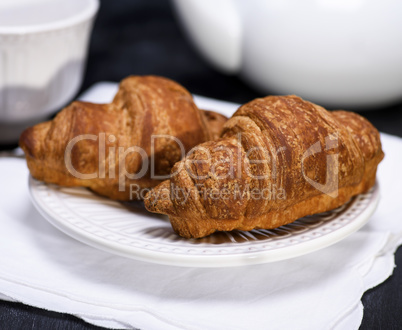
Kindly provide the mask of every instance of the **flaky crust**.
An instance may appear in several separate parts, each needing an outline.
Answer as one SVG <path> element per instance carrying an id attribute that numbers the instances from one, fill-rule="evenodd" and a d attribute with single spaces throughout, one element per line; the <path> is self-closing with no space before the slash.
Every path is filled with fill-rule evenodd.
<path id="1" fill-rule="evenodd" d="M 242 106 L 226 124 L 220 140 L 201 144 L 199 148 L 173 167 L 171 179 L 163 182 L 148 193 L 144 204 L 149 211 L 168 215 L 174 230 L 183 237 L 194 238 L 204 237 L 216 231 L 249 230 L 256 228 L 272 229 L 291 222 L 301 217 L 333 209 L 347 202 L 352 196 L 368 191 L 375 182 L 377 166 L 383 157 L 379 133 L 368 121 L 355 113 L 343 111 L 328 112 L 323 108 L 294 96 L 271 96 L 252 101 Z M 255 195 L 255 191 L 260 193 L 265 190 L 269 195 Z"/>
<path id="2" fill-rule="evenodd" d="M 202 115 L 206 126 L 209 132 L 209 140 L 216 140 L 220 137 L 224 125 L 228 119 L 227 117 L 219 113 L 213 112 L 215 111 L 205 110 L 201 110 Z"/>
<path id="3" fill-rule="evenodd" d="M 123 80 L 112 103 L 108 104 L 96 104 L 76 101 L 61 111 L 53 120 L 39 124 L 24 131 L 20 138 L 20 146 L 25 151 L 28 167 L 33 177 L 39 180 L 64 186 L 84 186 L 101 195 L 119 200 L 142 199 L 138 191 L 157 185 L 162 180 L 153 178 L 150 171 L 151 162 L 153 158 L 155 175 L 161 176 L 169 174 L 172 167 L 182 156 L 182 151 L 179 146 L 170 136 L 179 139 L 186 152 L 196 145 L 209 140 L 216 135 L 219 129 L 216 124 L 211 133 L 208 128 L 208 118 L 196 107 L 190 94 L 185 88 L 171 80 L 155 76 L 132 76 Z M 146 174 L 133 179 L 132 174 L 140 172 L 146 157 L 149 161 Z M 140 153 L 136 152 L 123 153 L 132 147 L 138 147 L 145 151 L 146 155 L 143 159 Z M 70 159 L 66 152 L 73 139 L 84 135 L 82 140 L 76 142 L 71 150 Z M 151 135 L 166 136 L 154 139 L 154 149 L 151 148 Z M 129 193 L 131 184 L 136 184 L 136 194 Z M 91 174 L 96 174 L 95 178 L 89 178 Z M 67 166 L 70 160 L 71 166 Z M 131 179 L 127 174 L 131 174 Z"/>

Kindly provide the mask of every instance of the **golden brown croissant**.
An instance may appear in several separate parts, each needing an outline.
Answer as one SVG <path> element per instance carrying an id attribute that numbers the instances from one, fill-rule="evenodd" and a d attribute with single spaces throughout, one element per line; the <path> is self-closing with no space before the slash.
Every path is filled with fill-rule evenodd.
<path id="1" fill-rule="evenodd" d="M 26 130 L 20 137 L 20 146 L 25 151 L 28 167 L 33 177 L 39 180 L 64 186 L 84 186 L 102 195 L 119 200 L 142 199 L 146 188 L 152 187 L 161 182 L 156 176 L 168 175 L 173 165 L 182 158 L 182 154 L 198 144 L 209 140 L 218 133 L 219 125 L 223 125 L 224 118 L 214 119 L 212 131 L 208 130 L 209 123 L 208 114 L 204 115 L 195 105 L 191 96 L 186 89 L 169 79 L 153 76 L 133 76 L 123 80 L 112 103 L 108 104 L 95 104 L 84 102 L 74 102 L 63 110 L 51 121 L 39 124 Z"/>
<path id="2" fill-rule="evenodd" d="M 249 230 L 256 228 L 272 229 L 291 222 L 301 217 L 333 209 L 345 203 L 353 196 L 367 191 L 375 183 L 376 169 L 383 156 L 379 133 L 367 120 L 354 113 L 343 111 L 328 112 L 323 108 L 294 96 L 272 96 L 252 101 L 242 106 L 225 125 L 221 140 L 203 143 L 173 167 L 171 177 L 149 192 L 145 200 L 145 206 L 150 211 L 168 215 L 173 228 L 180 236 L 198 238 L 208 235 L 216 231 Z"/>

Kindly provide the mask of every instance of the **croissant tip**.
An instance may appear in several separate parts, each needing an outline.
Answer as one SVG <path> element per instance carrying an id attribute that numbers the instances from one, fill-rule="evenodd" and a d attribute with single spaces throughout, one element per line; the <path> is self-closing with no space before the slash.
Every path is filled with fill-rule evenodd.
<path id="1" fill-rule="evenodd" d="M 175 211 L 170 196 L 170 180 L 166 180 L 148 192 L 144 200 L 144 203 L 147 210 L 153 213 L 157 213 L 169 215 L 175 215 Z"/>
<path id="2" fill-rule="evenodd" d="M 35 139 L 34 135 L 35 133 L 35 129 L 34 127 L 30 127 L 26 129 L 25 129 L 21 135 L 20 134 L 19 145 L 23 150 L 27 156 L 34 157 L 35 153 Z"/>

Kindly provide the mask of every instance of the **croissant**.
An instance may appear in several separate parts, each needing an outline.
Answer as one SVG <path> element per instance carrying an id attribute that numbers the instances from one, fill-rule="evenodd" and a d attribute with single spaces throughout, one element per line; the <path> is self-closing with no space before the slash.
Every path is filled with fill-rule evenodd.
<path id="1" fill-rule="evenodd" d="M 196 147 L 182 160 L 172 168 L 171 177 L 150 191 L 146 196 L 145 205 L 149 211 L 168 215 L 173 229 L 180 235 L 187 238 L 200 238 L 217 231 L 271 229 L 290 223 L 301 217 L 334 209 L 345 203 L 353 196 L 367 191 L 374 185 L 377 166 L 384 156 L 378 131 L 365 119 L 355 113 L 343 111 L 330 112 L 319 106 L 295 96 L 271 96 L 254 100 L 240 107 L 225 124 L 221 139 L 204 143 Z"/>
<path id="2" fill-rule="evenodd" d="M 109 104 L 96 104 L 84 102 L 74 102 L 61 111 L 53 120 L 39 124 L 24 131 L 20 138 L 20 145 L 26 155 L 27 164 L 33 177 L 39 180 L 64 186 L 80 186 L 87 187 L 101 195 L 120 200 L 142 199 L 147 189 L 161 182 L 161 177 L 169 174 L 173 165 L 181 159 L 182 155 L 196 145 L 209 140 L 218 135 L 226 119 L 224 116 L 210 112 L 201 112 L 196 106 L 189 92 L 180 85 L 169 79 L 153 76 L 132 76 L 123 80 L 113 101 Z"/>

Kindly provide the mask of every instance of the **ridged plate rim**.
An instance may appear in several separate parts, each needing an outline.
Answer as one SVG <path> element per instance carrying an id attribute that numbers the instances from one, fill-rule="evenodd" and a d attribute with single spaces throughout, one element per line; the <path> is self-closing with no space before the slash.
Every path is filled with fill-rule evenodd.
<path id="1" fill-rule="evenodd" d="M 336 243 L 354 233 L 367 223 L 377 207 L 380 198 L 378 182 L 369 192 L 357 196 L 341 211 L 328 212 L 317 216 L 328 219 L 312 227 L 293 224 L 303 229 L 294 231 L 291 226 L 278 230 L 286 232 L 284 237 L 280 236 L 267 239 L 257 239 L 253 232 L 249 233 L 239 232 L 235 234 L 245 238 L 244 242 L 230 241 L 225 243 L 215 244 L 197 240 L 189 240 L 178 237 L 171 229 L 167 221 L 149 216 L 145 219 L 143 215 L 131 211 L 117 202 L 98 196 L 83 188 L 64 188 L 38 181 L 29 176 L 29 190 L 32 201 L 36 208 L 47 221 L 66 234 L 92 247 L 118 255 L 142 261 L 174 266 L 195 267 L 227 267 L 266 263 L 293 258 L 322 249 Z M 143 230 L 156 224 L 163 225 L 159 231 L 163 233 L 163 237 L 148 235 L 141 231 L 128 235 L 120 228 L 110 228 L 111 221 L 107 227 L 102 221 L 95 222 L 88 215 L 93 209 L 100 214 L 114 214 L 115 219 L 121 219 L 126 231 L 130 231 L 130 225 L 132 220 L 132 227 L 138 226 Z M 151 233 L 158 233 L 158 227 L 154 230 L 150 229 Z"/>

